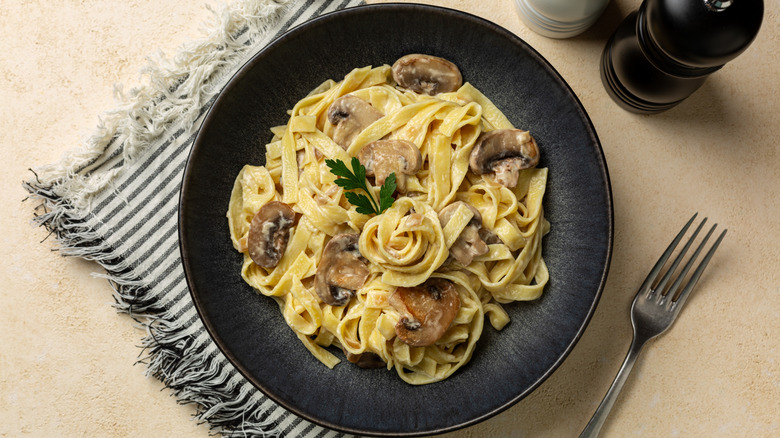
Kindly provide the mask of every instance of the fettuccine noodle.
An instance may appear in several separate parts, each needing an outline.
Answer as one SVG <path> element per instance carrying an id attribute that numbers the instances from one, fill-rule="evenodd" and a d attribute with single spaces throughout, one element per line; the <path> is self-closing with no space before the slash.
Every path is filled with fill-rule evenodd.
<path id="1" fill-rule="evenodd" d="M 243 254 L 242 278 L 256 291 L 277 301 L 285 320 L 303 344 L 318 360 L 331 368 L 341 361 L 330 347 L 335 347 L 353 359 L 370 354 L 410 384 L 424 384 L 443 380 L 469 361 L 486 319 L 500 331 L 510 320 L 503 303 L 538 299 L 548 280 L 548 271 L 542 256 L 542 238 L 551 228 L 543 213 L 542 202 L 546 186 L 547 168 L 520 169 L 516 185 L 510 189 L 488 176 L 470 172 L 469 157 L 482 133 L 514 127 L 493 103 L 467 82 L 457 90 L 429 96 L 398 87 L 388 66 L 357 68 L 339 82 L 328 80 L 293 106 L 287 125 L 272 128 L 273 138 L 266 146 L 266 165 L 246 165 L 237 176 L 227 214 L 233 246 Z M 324 160 L 333 159 L 348 163 L 366 146 L 379 139 L 407 140 L 417 147 L 423 163 L 414 174 L 405 176 L 405 193 L 396 192 L 394 204 L 380 215 L 364 215 L 348 202 Z M 397 328 L 405 318 L 391 298 L 398 289 L 417 287 L 436 278 L 454 286 L 459 304 L 456 315 L 432 345 L 415 346 L 401 339 Z M 366 262 L 365 280 L 343 305 L 326 304 L 315 290 L 315 280 L 327 244 L 334 236 L 345 233 L 358 235 L 355 256 Z M 296 216 L 287 224 L 288 241 L 276 266 L 260 267 L 249 254 L 251 221 L 262 207 L 276 201 L 290 207 Z M 335 129 L 326 112 L 336 99 L 348 94 L 361 98 L 380 113 L 380 117 L 355 135 L 345 147 L 334 141 Z M 481 231 L 487 249 L 464 265 L 450 251 L 477 215 L 481 217 Z M 450 219 L 442 226 L 441 211 L 452 205 Z M 380 184 L 371 185 L 377 198 Z"/>

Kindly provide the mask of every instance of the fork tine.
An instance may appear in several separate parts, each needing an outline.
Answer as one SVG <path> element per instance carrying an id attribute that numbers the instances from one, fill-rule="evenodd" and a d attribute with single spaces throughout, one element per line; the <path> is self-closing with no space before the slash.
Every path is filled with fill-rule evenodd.
<path id="1" fill-rule="evenodd" d="M 686 232 L 699 213 L 695 213 L 678 234 L 673 240 L 648 274 L 640 289 L 644 293 L 650 292 L 652 284 L 656 279 L 662 269 L 662 268 L 675 249 Z"/>
<path id="2" fill-rule="evenodd" d="M 724 229 L 720 234 L 714 243 L 692 275 L 688 283 L 680 293 L 678 298 L 672 304 L 673 308 L 675 307 L 679 308 L 683 305 L 698 281 L 725 235 L 728 229 Z M 698 255 L 706 242 L 706 238 L 699 246 L 688 265 L 693 264 L 693 258 Z M 708 233 L 707 238 L 711 235 L 717 225 L 716 223 Z M 686 273 L 690 266 L 686 266 Z M 682 274 L 680 278 L 682 278 L 684 274 Z"/>
<path id="3" fill-rule="evenodd" d="M 691 256 L 686 264 L 670 288 L 667 293 L 667 297 L 671 300 L 674 298 L 677 290 L 680 286 L 688 272 L 695 262 L 707 241 L 711 236 L 718 224 L 714 224 L 710 229 L 708 233 L 706 234 L 697 248 Z M 692 242 L 693 238 L 692 236 L 690 243 Z"/>
<path id="4" fill-rule="evenodd" d="M 656 286 L 655 291 L 667 298 L 664 299 L 671 299 L 674 295 L 668 292 L 664 294 L 666 286 L 674 274 L 674 273 L 697 236 L 708 219 L 704 218 L 675 258 L 672 264 L 668 269 L 666 273 L 661 280 Z"/>

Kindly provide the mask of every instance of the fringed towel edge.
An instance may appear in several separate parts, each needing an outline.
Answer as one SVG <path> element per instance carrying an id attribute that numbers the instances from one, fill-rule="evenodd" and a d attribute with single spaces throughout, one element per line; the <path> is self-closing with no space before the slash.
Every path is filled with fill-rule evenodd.
<path id="1" fill-rule="evenodd" d="M 57 219 L 58 204 L 55 199 L 67 199 L 68 207 L 84 215 L 89 209 L 91 200 L 98 194 L 109 188 L 114 180 L 157 139 L 164 135 L 173 123 L 178 123 L 186 129 L 190 129 L 204 104 L 219 91 L 213 86 L 227 74 L 231 73 L 245 61 L 245 54 L 253 48 L 247 42 L 262 39 L 286 7 L 296 3 L 291 0 L 238 0 L 217 10 L 205 5 L 212 13 L 212 22 L 204 25 L 206 37 L 183 45 L 173 58 L 168 59 L 161 53 L 147 59 L 148 65 L 141 70 L 146 82 L 124 93 L 121 85 L 115 85 L 114 93 L 119 101 L 117 108 L 102 114 L 95 132 L 81 147 L 67 152 L 57 163 L 32 169 L 35 177 L 22 183 L 32 195 L 42 194 L 41 199 L 51 211 L 36 218 L 36 223 L 46 224 Z M 117 164 L 98 173 L 92 171 L 113 161 Z"/>
<path id="2" fill-rule="evenodd" d="M 207 38 L 183 46 L 172 60 L 148 60 L 149 64 L 142 72 L 148 76 L 148 83 L 133 89 L 126 96 L 118 86 L 115 91 L 122 101 L 118 108 L 105 114 L 99 121 L 96 131 L 80 149 L 69 152 L 56 164 L 32 169 L 33 177 L 22 184 L 36 202 L 33 223 L 46 228 L 56 239 L 58 251 L 64 256 L 74 256 L 97 262 L 104 270 L 113 289 L 117 311 L 131 315 L 148 333 L 142 340 L 142 357 L 139 361 L 147 366 L 146 374 L 162 381 L 181 404 L 196 404 L 199 410 L 195 415 L 198 420 L 208 422 L 213 431 L 228 436 L 278 436 L 277 422 L 268 419 L 267 406 L 260 405 L 261 397 L 237 384 L 236 373 L 230 379 L 228 369 L 211 360 L 217 352 L 185 335 L 180 321 L 172 322 L 158 316 L 165 309 L 155 308 L 152 300 L 147 299 L 149 291 L 137 278 L 133 278 L 121 261 L 117 261 L 101 237 L 87 226 L 90 203 L 101 192 L 112 189 L 112 182 L 157 139 L 164 135 L 171 124 L 178 123 L 190 128 L 203 105 L 218 91 L 213 88 L 214 78 L 233 72 L 245 58 L 245 54 L 252 47 L 245 42 L 261 39 L 284 9 L 295 2 L 288 0 L 239 0 L 213 11 L 213 22 L 207 26 Z"/>

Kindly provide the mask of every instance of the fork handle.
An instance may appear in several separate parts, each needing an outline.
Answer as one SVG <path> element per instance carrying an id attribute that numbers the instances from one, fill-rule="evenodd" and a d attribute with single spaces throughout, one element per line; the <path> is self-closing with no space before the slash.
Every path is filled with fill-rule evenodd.
<path id="1" fill-rule="evenodd" d="M 626 357 L 612 384 L 606 394 L 593 416 L 578 438 L 593 438 L 597 437 L 617 398 L 629 375 L 634 365 L 639 354 L 647 339 L 638 339 L 635 335 Z"/>

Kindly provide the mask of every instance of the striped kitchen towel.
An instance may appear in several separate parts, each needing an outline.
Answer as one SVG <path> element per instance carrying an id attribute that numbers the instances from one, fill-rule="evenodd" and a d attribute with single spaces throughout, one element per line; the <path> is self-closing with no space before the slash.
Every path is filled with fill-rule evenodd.
<path id="1" fill-rule="evenodd" d="M 177 216 L 179 193 L 185 163 L 202 119 L 227 81 L 251 57 L 285 31 L 323 13 L 361 4 L 363 0 L 237 0 L 217 11 L 207 38 L 187 44 L 174 59 L 155 61 L 145 70 L 149 82 L 127 93 L 123 106 L 103 116 L 96 133 L 84 146 L 53 165 L 37 168 L 25 187 L 40 203 L 34 221 L 56 234 L 60 254 L 94 260 L 103 266 L 114 293 L 117 308 L 133 317 L 146 328 L 143 358 L 148 374 L 156 377 L 171 389 L 180 402 L 198 405 L 198 418 L 209 423 L 217 432 L 227 436 L 293 436 L 318 437 L 343 435 L 302 420 L 274 403 L 243 378 L 220 352 L 202 325 L 189 294 L 178 249 Z"/>

